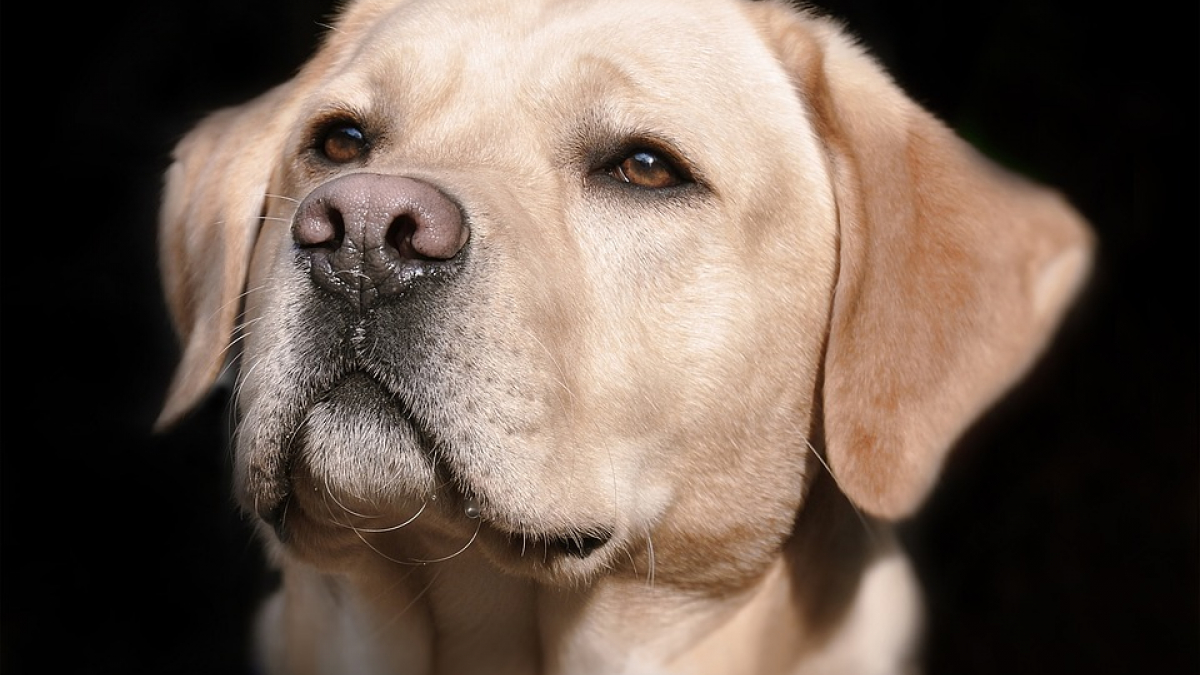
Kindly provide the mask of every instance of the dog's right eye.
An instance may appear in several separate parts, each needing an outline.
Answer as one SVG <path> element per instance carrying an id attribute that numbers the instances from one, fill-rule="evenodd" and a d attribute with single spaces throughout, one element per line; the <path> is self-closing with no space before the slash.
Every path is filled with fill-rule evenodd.
<path id="1" fill-rule="evenodd" d="M 342 164 L 351 162 L 361 159 L 368 149 L 368 143 L 364 132 L 357 124 L 347 121 L 341 121 L 328 125 L 321 133 L 316 144 L 318 150 L 323 157 L 334 163 Z"/>
<path id="2" fill-rule="evenodd" d="M 663 193 L 674 194 L 692 187 L 699 183 L 680 153 L 673 150 L 671 144 L 654 138 L 646 139 L 635 137 L 618 144 L 613 144 L 607 152 L 603 146 L 593 155 L 591 177 L 601 179 L 601 183 L 653 193 Z"/>
<path id="3" fill-rule="evenodd" d="M 677 186 L 685 182 L 680 170 L 671 162 L 659 153 L 648 150 L 637 150 L 624 157 L 609 170 L 609 175 L 623 183 L 649 189 L 663 189 Z"/>

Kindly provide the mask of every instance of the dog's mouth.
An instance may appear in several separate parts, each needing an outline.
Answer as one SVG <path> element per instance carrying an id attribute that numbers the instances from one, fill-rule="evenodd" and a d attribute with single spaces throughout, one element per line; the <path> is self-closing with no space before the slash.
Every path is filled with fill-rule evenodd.
<path id="1" fill-rule="evenodd" d="M 581 559 L 586 559 L 601 548 L 611 540 L 612 536 L 611 532 L 582 534 L 578 533 L 551 538 L 546 540 L 544 545 L 551 551 Z"/>
<path id="2" fill-rule="evenodd" d="M 614 532 L 605 528 L 589 528 L 549 534 L 522 533 L 518 535 L 495 527 L 497 532 L 504 540 L 504 547 L 523 559 L 547 561 L 559 557 L 567 557 L 582 560 L 589 558 L 612 540 Z"/>
<path id="3" fill-rule="evenodd" d="M 549 581 L 574 583 L 587 580 L 610 567 L 620 548 L 616 543 L 614 531 L 608 528 L 592 527 L 546 533 L 532 532 L 513 533 L 484 520 L 478 529 L 477 546 L 494 565 L 517 575 L 534 577 Z"/>

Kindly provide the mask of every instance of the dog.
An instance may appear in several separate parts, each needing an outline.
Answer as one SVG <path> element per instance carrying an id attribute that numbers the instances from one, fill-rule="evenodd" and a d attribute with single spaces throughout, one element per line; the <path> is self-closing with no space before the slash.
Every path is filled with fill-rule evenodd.
<path id="1" fill-rule="evenodd" d="M 891 527 L 920 508 L 957 438 L 1025 374 L 1050 342 L 1089 274 L 1094 248 L 1090 228 L 1062 196 L 995 166 L 907 96 L 836 19 L 774 0 L 614 0 L 598 3 L 521 0 L 355 0 L 344 6 L 316 52 L 293 78 L 243 105 L 211 112 L 178 142 L 165 181 L 159 233 L 164 296 L 180 336 L 181 358 L 157 424 L 167 429 L 203 400 L 228 364 L 235 364 L 234 490 L 282 578 L 256 619 L 255 657 L 268 673 L 545 674 L 911 673 L 920 670 L 921 590 Z"/>

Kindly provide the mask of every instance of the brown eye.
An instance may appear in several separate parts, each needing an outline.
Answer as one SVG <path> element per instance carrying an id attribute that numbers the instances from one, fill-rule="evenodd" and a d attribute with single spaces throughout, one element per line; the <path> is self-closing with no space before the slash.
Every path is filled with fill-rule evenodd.
<path id="1" fill-rule="evenodd" d="M 363 131 L 355 124 L 348 122 L 339 122 L 328 127 L 321 138 L 319 144 L 320 151 L 323 156 L 334 163 L 347 163 L 360 159 L 366 152 L 368 145 Z"/>
<path id="2" fill-rule="evenodd" d="M 630 154 L 610 169 L 610 175 L 620 181 L 640 187 L 652 189 L 662 189 L 677 186 L 684 182 L 680 172 L 672 163 L 651 151 L 639 150 Z"/>

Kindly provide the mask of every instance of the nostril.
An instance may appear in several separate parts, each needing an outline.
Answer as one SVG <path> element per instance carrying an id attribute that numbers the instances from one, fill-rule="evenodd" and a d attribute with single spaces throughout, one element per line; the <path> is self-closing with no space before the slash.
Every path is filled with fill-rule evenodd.
<path id="1" fill-rule="evenodd" d="M 293 238 L 297 245 L 303 248 L 321 247 L 335 249 L 339 247 L 345 235 L 345 224 L 342 212 L 331 204 L 325 203 L 324 208 L 312 209 L 302 217 L 296 219 L 293 231 Z"/>
<path id="2" fill-rule="evenodd" d="M 429 209 L 424 204 L 397 215 L 390 223 L 384 236 L 384 243 L 398 253 L 400 260 L 429 262 L 448 261 L 456 257 L 466 243 L 467 231 L 458 212 L 445 208 Z"/>
<path id="3" fill-rule="evenodd" d="M 413 244 L 413 237 L 418 228 L 418 224 L 412 216 L 405 214 L 393 220 L 387 231 L 385 240 L 397 253 L 401 260 L 429 259 L 417 251 Z"/>

